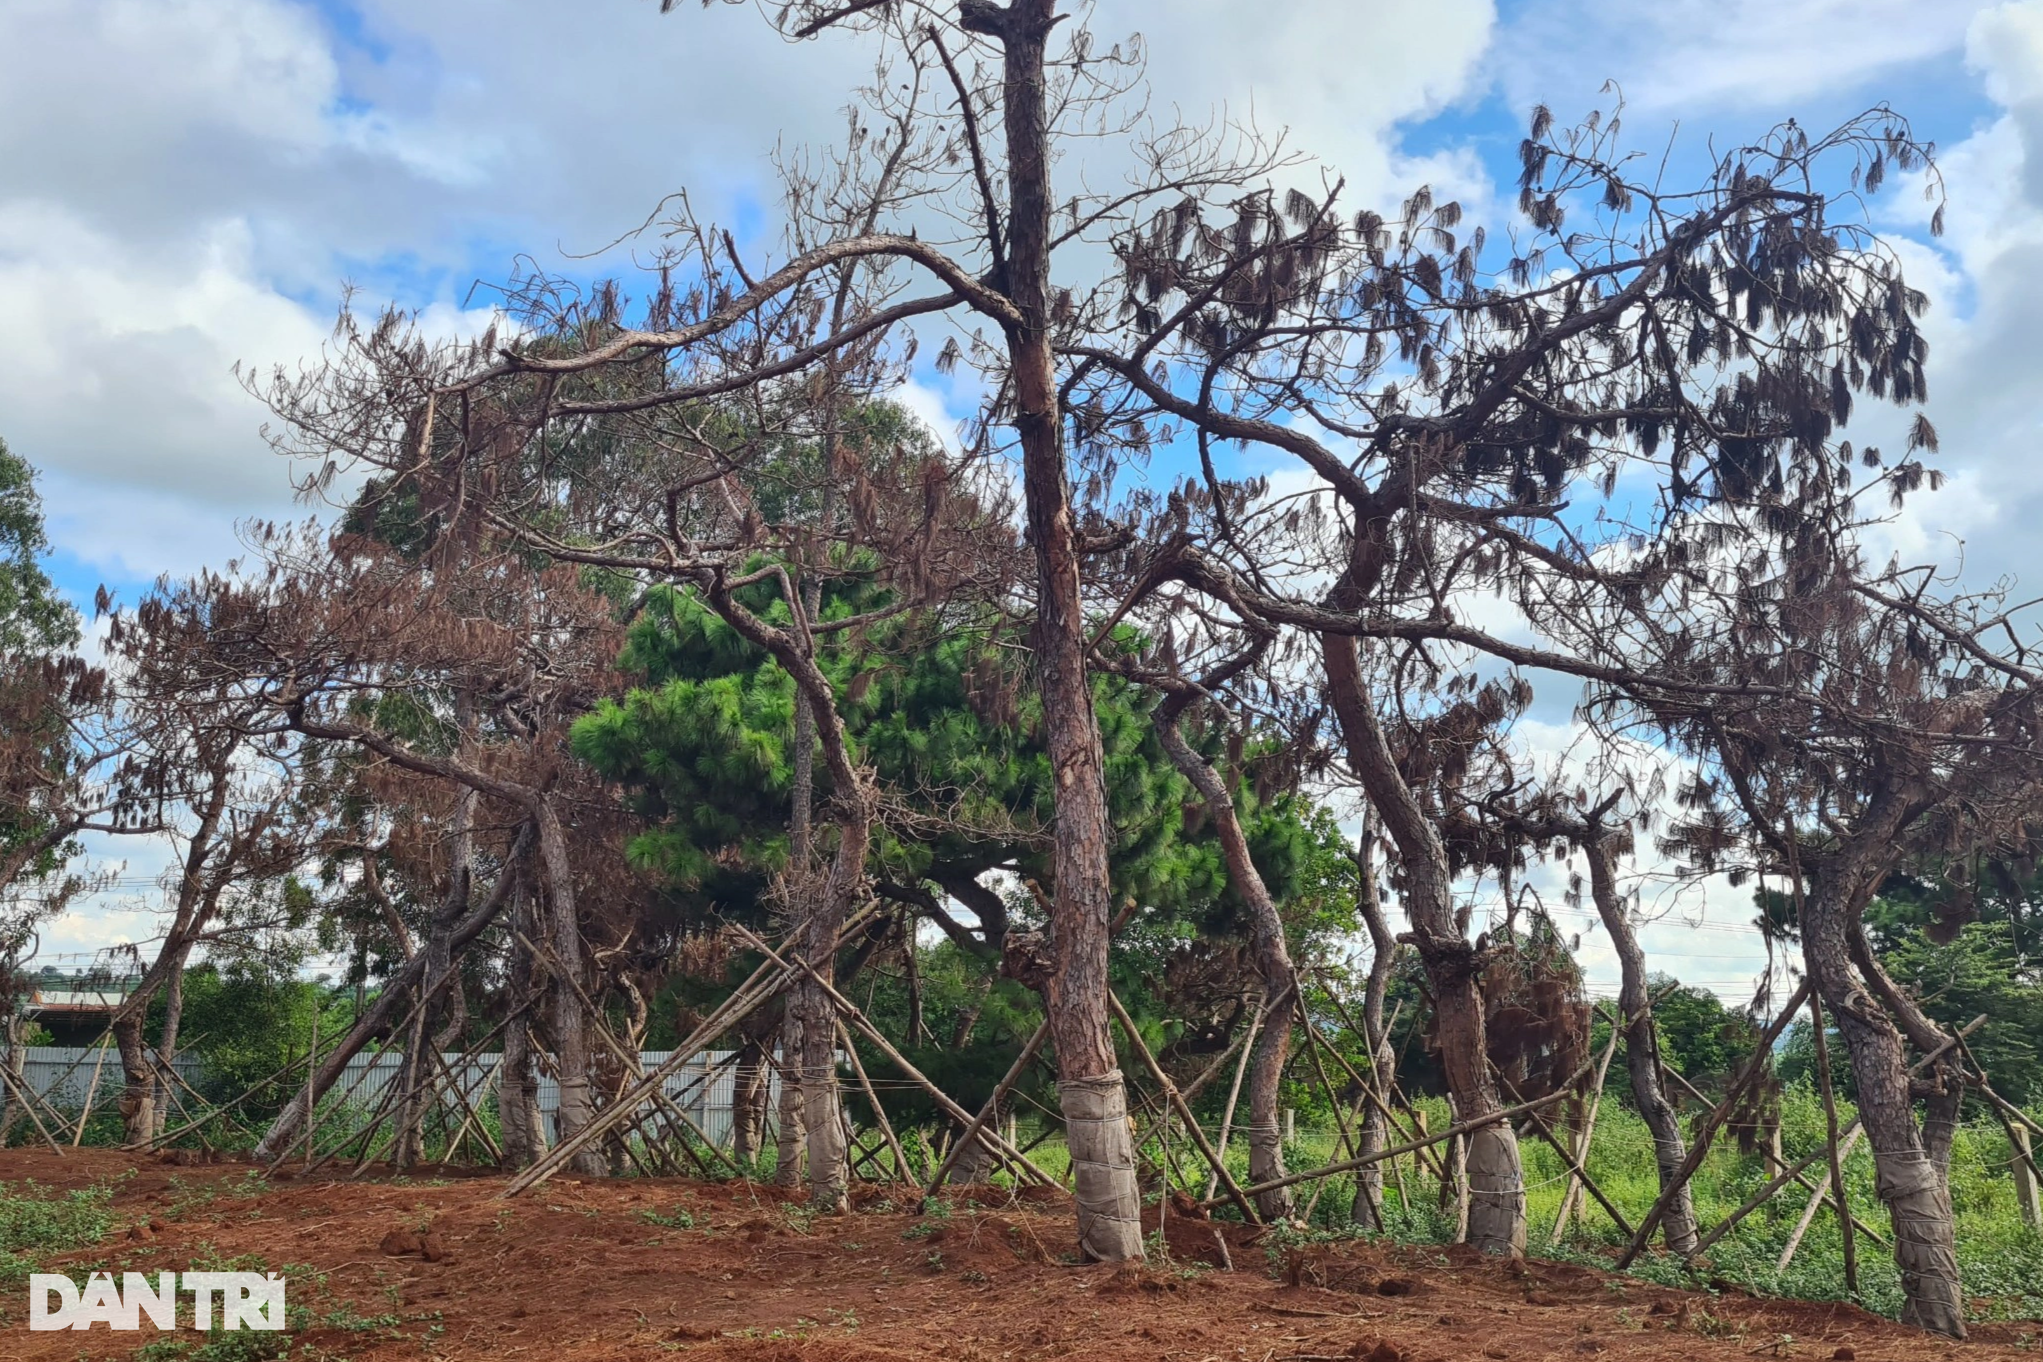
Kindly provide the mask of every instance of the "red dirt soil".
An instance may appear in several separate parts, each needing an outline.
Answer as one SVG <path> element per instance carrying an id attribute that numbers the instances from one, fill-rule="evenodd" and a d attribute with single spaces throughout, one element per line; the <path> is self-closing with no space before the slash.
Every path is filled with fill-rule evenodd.
<path id="1" fill-rule="evenodd" d="M 1073 1240 L 1069 1206 L 1050 1196 L 1019 1205 L 995 1188 L 972 1188 L 945 1220 L 884 1208 L 883 1189 L 862 1188 L 858 1213 L 810 1221 L 774 1187 L 675 1180 L 553 1181 L 509 1201 L 497 1176 L 436 1180 L 250 1179 L 246 1166 L 141 1164 L 113 1151 L 0 1151 L 0 1180 L 67 1188 L 111 1181 L 122 1226 L 100 1246 L 56 1262 L 132 1271 L 184 1270 L 206 1255 L 259 1255 L 272 1271 L 294 1264 L 289 1302 L 314 1318 L 292 1337 L 293 1355 L 375 1362 L 396 1359 L 745 1359 L 749 1362 L 892 1362 L 896 1359 L 1021 1362 L 1032 1359 L 1181 1359 L 1185 1362 L 1422 1362 L 1789 1357 L 1904 1361 L 2033 1357 L 2026 1328 L 1982 1325 L 1966 1345 L 1932 1339 L 1849 1306 L 1684 1294 L 1620 1276 L 1551 1263 L 1484 1260 L 1466 1250 L 1350 1243 L 1271 1257 L 1245 1225 L 1226 1225 L 1236 1271 L 1214 1271 L 1214 1225 L 1169 1217 L 1172 1263 L 1120 1269 L 1060 1262 Z M 3 1301 L 0 1359 L 128 1357 L 158 1333 L 28 1332 L 23 1301 Z M 653 1222 L 683 1209 L 692 1229 Z"/>

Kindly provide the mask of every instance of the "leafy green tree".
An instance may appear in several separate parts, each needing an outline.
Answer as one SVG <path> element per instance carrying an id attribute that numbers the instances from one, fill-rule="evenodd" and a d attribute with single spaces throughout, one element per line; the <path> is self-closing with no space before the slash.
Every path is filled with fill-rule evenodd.
<path id="1" fill-rule="evenodd" d="M 73 646 L 79 639 L 78 613 L 54 586 L 41 565 L 49 550 L 40 498 L 36 492 L 34 469 L 0 439 L 0 656 L 56 652 Z"/>
<path id="2" fill-rule="evenodd" d="M 42 567 L 49 548 L 33 468 L 0 440 L 0 895 L 27 883 L 46 887 L 76 847 L 71 838 L 92 814 L 81 797 L 85 762 L 78 753 L 76 723 L 104 699 L 104 675 L 71 653 L 80 636 L 78 614 L 56 589 Z M 0 932 L 0 956 L 15 949 L 35 917 L 55 907 L 46 894 L 29 912 L 11 902 Z"/>
<path id="3" fill-rule="evenodd" d="M 1749 1019 L 1742 1013 L 1726 1007 L 1714 993 L 1698 987 L 1678 984 L 1671 976 L 1656 973 L 1651 978 L 1652 1014 L 1657 1023 L 1663 1060 L 1699 1087 L 1720 1082 L 1732 1074 L 1750 1057 L 1756 1034 Z"/>

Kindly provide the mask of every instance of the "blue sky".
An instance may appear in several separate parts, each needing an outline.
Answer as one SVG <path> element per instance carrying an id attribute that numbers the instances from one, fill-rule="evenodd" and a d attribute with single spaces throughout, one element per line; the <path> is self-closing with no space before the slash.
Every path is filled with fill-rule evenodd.
<path id="1" fill-rule="evenodd" d="M 557 270 L 640 221 L 663 194 L 687 187 L 698 210 L 758 239 L 771 233 L 773 144 L 831 141 L 870 56 L 853 40 L 780 44 L 750 5 L 682 6 L 670 16 L 635 0 L 8 0 L 0 25 L 0 437 L 44 470 L 58 579 L 83 602 L 104 581 L 129 600 L 153 578 L 233 558 L 238 521 L 295 514 L 284 465 L 261 441 L 262 411 L 234 385 L 233 363 L 294 364 L 318 354 L 345 280 L 368 305 L 394 300 L 458 328 L 476 282 L 501 279 L 520 251 Z M 1102 40 L 1145 31 L 1155 108 L 1254 114 L 1348 176 L 1350 201 L 1391 205 L 1422 182 L 1497 228 L 1512 199 L 1517 143 L 1535 99 L 1566 121 L 1607 102 L 1605 80 L 1623 86 L 1631 143 L 1657 151 L 1678 126 L 1673 163 L 1701 166 L 1710 138 L 1748 138 L 1788 115 L 1819 129 L 1884 99 L 1942 147 L 1953 198 L 1948 236 L 1933 245 L 1920 231 L 1923 213 L 1889 196 L 1914 281 L 1934 297 L 1932 403 L 1953 485 L 1890 530 L 1895 550 L 1991 577 L 2043 580 L 2043 556 L 2028 528 L 2043 511 L 2043 464 L 2035 460 L 2043 329 L 2043 0 L 1513 0 L 1099 0 L 1091 24 Z M 1738 896 L 1703 895 L 1701 932 L 1667 928 L 1699 975 L 1736 993 L 1755 961 Z M 147 895 L 67 919 L 55 944 L 76 949 L 147 931 Z M 930 381 L 915 394 L 927 416 L 945 419 L 943 385 Z M 152 874 L 150 854 L 129 848 L 130 879 Z"/>

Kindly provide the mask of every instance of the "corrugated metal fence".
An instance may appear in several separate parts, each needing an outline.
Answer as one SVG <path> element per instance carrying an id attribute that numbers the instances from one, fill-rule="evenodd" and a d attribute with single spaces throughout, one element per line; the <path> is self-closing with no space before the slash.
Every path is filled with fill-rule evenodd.
<path id="1" fill-rule="evenodd" d="M 30 1088 L 68 1115 L 83 1107 L 90 1089 L 94 1112 L 113 1112 L 122 1081 L 118 1054 L 100 1047 L 52 1046 L 25 1048 L 21 1073 Z M 725 1062 L 730 1051 L 703 1051 L 666 1077 L 662 1087 L 669 1100 L 698 1124 L 711 1140 L 727 1145 L 731 1134 L 735 1068 Z M 397 1050 L 355 1056 L 321 1104 L 321 1126 L 347 1123 L 377 1109 L 403 1069 L 404 1055 Z M 439 1098 L 442 1115 L 458 1125 L 467 1110 L 451 1091 L 456 1087 L 467 1104 L 478 1107 L 494 1094 L 499 1054 L 445 1054 L 442 1058 L 453 1081 Z M 541 1075 L 538 1085 L 543 1125 L 551 1138 L 560 1095 L 555 1079 Z M 205 1092 L 206 1074 L 200 1057 L 181 1054 L 174 1063 L 179 1076 L 196 1089 Z M 669 1059 L 674 1051 L 641 1051 L 641 1062 L 648 1071 Z M 770 1114 L 777 1099 L 777 1080 L 767 1102 Z M 96 1087 L 92 1076 L 104 1053 Z"/>

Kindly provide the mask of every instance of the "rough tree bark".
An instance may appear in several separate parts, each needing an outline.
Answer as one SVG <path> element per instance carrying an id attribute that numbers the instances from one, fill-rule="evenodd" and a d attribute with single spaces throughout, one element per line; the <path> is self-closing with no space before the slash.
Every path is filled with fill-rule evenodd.
<path id="1" fill-rule="evenodd" d="M 1402 775 L 1370 701 L 1357 646 L 1352 637 L 1328 634 L 1320 636 L 1330 696 L 1345 739 L 1350 765 L 1384 825 L 1404 871 L 1404 906 L 1413 928 L 1407 938 L 1417 950 L 1432 990 L 1442 1067 L 1458 1120 L 1480 1119 L 1503 1108 L 1488 1062 L 1483 1001 L 1479 986 L 1480 961 L 1457 921 L 1452 893 L 1452 877 L 1445 846 Z M 1486 1253 L 1523 1256 L 1526 1236 L 1525 1198 L 1521 1160 L 1514 1129 L 1505 1121 L 1474 1130 L 1468 1138 L 1469 1215 L 1466 1241 Z"/>
<path id="2" fill-rule="evenodd" d="M 1377 1086 L 1382 1102 L 1365 1102 L 1357 1157 L 1367 1157 L 1386 1147 L 1388 1134 L 1383 1110 L 1391 1100 L 1387 1078 L 1396 1063 L 1385 1023 L 1384 1008 L 1397 945 L 1384 912 L 1374 867 L 1375 836 L 1373 811 L 1365 810 L 1356 856 L 1359 877 L 1358 906 L 1371 939 L 1373 954 L 1364 996 L 1363 1025 L 1371 1062 L 1368 1080 Z M 1351 1218 L 1381 1233 L 1386 1228 L 1383 1217 L 1383 1164 L 1375 1161 L 1359 1169 Z"/>
<path id="3" fill-rule="evenodd" d="M 565 834 L 549 793 L 541 791 L 531 805 L 538 853 L 540 897 L 554 969 L 549 970 L 549 1028 L 552 1034 L 559 1097 L 558 1134 L 563 1141 L 582 1131 L 594 1115 L 591 1091 L 591 1049 L 584 997 L 587 992 L 587 968 L 574 891 L 572 867 Z M 577 1152 L 570 1166 L 583 1176 L 602 1177 L 607 1172 L 601 1150 L 592 1145 Z"/>
<path id="4" fill-rule="evenodd" d="M 210 784 L 187 846 L 170 926 L 157 955 L 110 1021 L 123 1072 L 123 1090 L 117 1103 L 123 1119 L 125 1144 L 152 1140 L 161 1128 L 159 1089 L 161 1079 L 143 1034 L 148 1007 L 173 976 L 180 976 L 196 934 L 203 929 L 217 903 L 218 888 L 208 883 L 207 860 L 212 856 L 227 810 L 234 775 L 230 764 L 224 761 L 204 773 Z"/>
<path id="5" fill-rule="evenodd" d="M 769 1053 L 768 1037 L 742 1026 L 740 1045 L 733 1061 L 732 1138 L 734 1160 L 740 1168 L 749 1169 L 757 1159 L 762 1146 L 768 1093 Z"/>
<path id="6" fill-rule="evenodd" d="M 1288 951 L 1283 922 L 1265 881 L 1255 865 L 1232 798 L 1213 766 L 1185 742 L 1177 723 L 1191 693 L 1181 692 L 1168 697 L 1158 709 L 1153 727 L 1163 748 L 1199 794 L 1221 846 L 1230 881 L 1246 907 L 1250 922 L 1251 947 L 1264 988 L 1267 1023 L 1256 1038 L 1250 1067 L 1249 1180 L 1254 1185 L 1285 1177 L 1280 1105 L 1281 1085 L 1292 1036 L 1291 1020 L 1299 1002 L 1296 969 Z M 1290 1188 L 1280 1186 L 1257 1195 L 1257 1211 L 1267 1222 L 1290 1218 L 1294 1209 Z"/>
<path id="7" fill-rule="evenodd" d="M 546 1148 L 541 1118 L 528 1011 L 512 1019 L 504 1033 L 498 1089 L 501 1134 L 500 1147 L 506 1167 L 522 1169 L 538 1159 Z M 527 896 L 519 889 L 512 914 L 513 931 L 508 969 L 507 1007 L 525 1009 L 537 991 L 537 964 L 527 944 L 539 930 Z"/>
<path id="8" fill-rule="evenodd" d="M 1056 793 L 1049 975 L 1043 990 L 1059 1067 L 1059 1089 L 1074 1172 L 1080 1250 L 1091 1259 L 1114 1261 L 1143 1258 L 1134 1152 L 1128 1124 L 1126 1091 L 1112 1040 L 1107 1002 L 1110 826 L 1100 738 L 1086 666 L 1087 633 L 1081 594 L 1080 546 L 1066 456 L 1054 349 L 1050 265 L 1053 234 L 1045 49 L 1058 16 L 1054 0 L 962 0 L 961 26 L 999 42 L 1004 58 L 1003 118 L 1008 215 L 1005 258 L 994 265 L 1019 319 L 1005 326 L 1029 535 L 1038 568 L 1034 651 Z"/>
<path id="9" fill-rule="evenodd" d="M 1615 833 L 1591 823 L 1580 842 L 1589 861 L 1591 896 L 1619 959 L 1621 975 L 1619 1009 L 1624 1026 L 1627 1062 L 1633 1094 L 1640 1114 L 1654 1138 L 1656 1167 L 1663 1192 L 1676 1179 L 1687 1153 L 1678 1117 L 1662 1088 L 1656 1028 L 1651 1017 L 1645 957 L 1617 887 Z M 1693 1252 L 1698 1232 L 1689 1186 L 1682 1182 L 1663 1215 L 1662 1230 L 1667 1249 L 1685 1257 Z"/>
<path id="10" fill-rule="evenodd" d="M 798 1073 L 802 1030 L 801 1015 L 790 993 L 790 1001 L 782 1015 L 779 1046 L 780 1084 L 777 1107 L 775 1186 L 790 1187 L 798 1185 L 801 1177 L 802 1155 L 805 1141 L 804 1110 Z"/>
<path id="11" fill-rule="evenodd" d="M 479 796 L 473 788 L 463 787 L 457 794 L 447 837 L 448 876 L 441 900 L 428 927 L 421 1001 L 407 1037 L 391 1162 L 397 1170 L 408 1169 L 423 1156 L 424 1126 L 428 1094 L 438 1077 L 434 1051 L 437 1047 L 447 985 L 453 973 L 452 932 L 470 908 L 473 847 L 473 823 Z M 469 708 L 465 694 L 456 696 L 456 720 L 459 730 L 466 733 Z"/>
<path id="12" fill-rule="evenodd" d="M 1952 1058 L 1932 1064 L 1925 1082 L 1925 1117 L 1917 1125 L 1905 1040 L 1928 1054 L 1949 1038 L 1889 981 L 1863 939 L 1862 915 L 1898 853 L 1899 836 L 1916 812 L 1907 797 L 1891 788 L 1877 790 L 1850 838 L 1841 846 L 1819 853 L 1797 850 L 1809 883 L 1799 907 L 1805 962 L 1811 983 L 1834 1018 L 1852 1061 L 1861 1120 L 1874 1154 L 1877 1192 L 1890 1214 L 1903 1292 L 1902 1321 L 1959 1339 L 1966 1336 L 1948 1172 L 1950 1144 L 1963 1088 L 1962 1071 Z"/>
<path id="13" fill-rule="evenodd" d="M 155 1095 L 152 1103 L 150 1136 L 154 1138 L 163 1134 L 171 1101 L 172 1065 L 177 1054 L 184 1001 L 184 979 L 191 948 L 188 944 L 177 953 L 164 982 L 165 1014 L 156 1049 Z"/>

